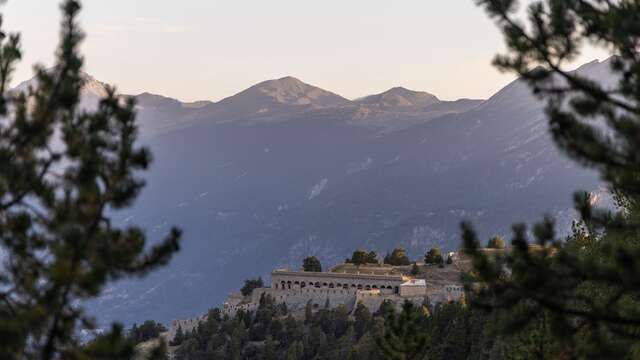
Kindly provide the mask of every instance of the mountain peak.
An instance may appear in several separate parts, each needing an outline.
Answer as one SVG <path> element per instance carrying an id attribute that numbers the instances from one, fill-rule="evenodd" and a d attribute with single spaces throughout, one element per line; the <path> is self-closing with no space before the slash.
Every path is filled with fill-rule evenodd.
<path id="1" fill-rule="evenodd" d="M 257 84 L 249 89 L 253 88 L 262 92 L 268 95 L 275 95 L 275 93 L 287 93 L 290 95 L 303 95 L 307 92 L 313 89 L 317 89 L 313 86 L 309 85 L 294 77 L 290 76 L 286 76 L 286 77 L 264 81 Z"/>
<path id="2" fill-rule="evenodd" d="M 292 76 L 287 76 L 282 78 L 264 81 L 257 84 L 231 97 L 222 100 L 219 104 L 224 105 L 230 105 L 234 103 L 254 104 L 248 108 L 258 107 L 261 112 L 270 111 L 274 106 L 291 105 L 306 105 L 316 107 L 330 107 L 341 106 L 350 102 L 348 100 L 336 94 L 306 83 Z"/>
<path id="3" fill-rule="evenodd" d="M 96 79 L 91 75 L 81 70 L 80 75 L 83 82 L 81 92 L 80 103 L 80 107 L 84 109 L 96 109 L 101 99 L 108 95 L 108 85 Z M 35 76 L 30 79 L 22 82 L 10 90 L 19 93 L 26 93 L 30 87 L 36 87 L 38 83 L 38 78 Z M 53 71 L 55 68 L 51 68 L 46 71 Z"/>
<path id="4" fill-rule="evenodd" d="M 82 92 L 83 96 L 87 95 L 101 98 L 107 96 L 107 84 L 101 82 L 96 79 L 91 75 L 81 70 L 80 75 L 84 83 L 83 85 Z M 19 92 L 26 92 L 29 86 L 34 86 L 37 84 L 37 80 L 36 75 L 30 79 L 22 82 L 15 86 L 12 90 Z M 55 69 L 51 68 L 46 70 L 49 72 Z"/>
<path id="5" fill-rule="evenodd" d="M 410 90 L 404 87 L 397 86 L 378 94 L 367 96 L 356 101 L 364 104 L 375 105 L 382 107 L 417 107 L 422 108 L 436 103 L 441 101 L 434 95 L 426 92 Z"/>
<path id="6" fill-rule="evenodd" d="M 267 82 L 271 81 L 280 84 L 288 86 L 295 85 L 307 85 L 299 79 L 295 77 L 291 76 L 286 76 L 278 79 L 268 80 L 267 81 Z"/>

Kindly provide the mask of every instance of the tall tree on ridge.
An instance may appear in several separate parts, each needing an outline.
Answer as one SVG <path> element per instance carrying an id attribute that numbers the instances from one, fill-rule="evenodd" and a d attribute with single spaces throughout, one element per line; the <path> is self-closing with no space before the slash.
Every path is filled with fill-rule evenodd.
<path id="1" fill-rule="evenodd" d="M 125 358 L 131 355 L 133 347 L 125 341 L 122 326 L 114 325 L 111 331 L 87 346 L 82 346 L 77 336 L 80 329 L 93 329 L 96 321 L 83 310 L 82 303 L 97 296 L 108 282 L 125 277 L 137 277 L 167 263 L 174 252 L 178 250 L 180 233 L 174 227 L 164 241 L 148 249 L 143 230 L 137 226 L 117 227 L 111 221 L 110 214 L 131 205 L 144 185 L 138 174 L 149 166 L 151 156 L 147 150 L 136 146 L 137 131 L 133 99 L 122 100 L 111 87 L 95 111 L 80 109 L 83 58 L 77 52 L 83 37 L 76 20 L 80 9 L 79 1 L 67 0 L 62 3 L 61 41 L 56 54 L 56 65 L 51 71 L 36 66 L 36 83 L 25 94 L 7 91 L 13 69 L 21 57 L 20 35 L 2 33 L 0 40 L 0 175 L 0 247 L 5 255 L 0 270 L 0 359 L 47 359 Z M 62 145 L 53 145 L 54 137 L 59 137 Z"/>
<path id="2" fill-rule="evenodd" d="M 317 257 L 313 256 L 309 256 L 311 257 L 306 257 L 303 261 L 303 271 L 308 272 L 322 272 L 322 267 L 320 262 Z"/>

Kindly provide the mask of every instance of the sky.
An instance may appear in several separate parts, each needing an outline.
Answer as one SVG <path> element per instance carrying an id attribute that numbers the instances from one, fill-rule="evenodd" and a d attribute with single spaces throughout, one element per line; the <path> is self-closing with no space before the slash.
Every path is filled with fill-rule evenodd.
<path id="1" fill-rule="evenodd" d="M 430 92 L 445 100 L 464 98 L 487 98 L 514 79 L 514 75 L 501 73 L 491 66 L 492 57 L 504 49 L 501 33 L 472 0 L 216 0 L 84 0 L 80 22 L 87 35 L 82 49 L 86 59 L 85 70 L 99 80 L 116 86 L 120 92 L 127 94 L 150 92 L 188 101 L 203 100 L 217 101 L 264 80 L 290 76 L 352 99 L 400 86 Z M 37 62 L 51 67 L 59 29 L 59 0 L 9 0 L 0 10 L 3 14 L 5 30 L 22 32 L 24 58 L 13 78 L 15 83 L 32 78 L 32 65 Z M 604 53 L 590 49 L 577 62 L 606 58 Z"/>

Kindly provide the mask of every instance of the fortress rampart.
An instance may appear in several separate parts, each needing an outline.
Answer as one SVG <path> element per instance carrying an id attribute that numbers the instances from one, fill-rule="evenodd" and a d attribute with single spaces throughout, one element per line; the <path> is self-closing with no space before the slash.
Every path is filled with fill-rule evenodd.
<path id="1" fill-rule="evenodd" d="M 429 283 L 424 279 L 418 279 L 404 275 L 392 266 L 355 266 L 348 264 L 343 264 L 333 268 L 328 272 L 307 272 L 284 269 L 274 270 L 271 275 L 271 287 L 259 288 L 253 290 L 251 295 L 231 294 L 223 304 L 222 313 L 232 317 L 239 311 L 257 311 L 262 296 L 270 296 L 278 303 L 285 303 L 289 312 L 301 314 L 309 303 L 313 309 L 324 308 L 327 304 L 331 308 L 343 305 L 351 313 L 360 302 L 372 312 L 376 312 L 384 301 L 391 301 L 399 311 L 405 300 L 420 306 L 427 298 L 433 304 L 449 301 L 456 301 L 464 296 L 464 288 L 458 284 L 443 285 L 436 283 Z M 169 332 L 170 340 L 178 325 L 185 330 L 191 330 L 202 318 L 174 321 Z"/>
<path id="2" fill-rule="evenodd" d="M 399 293 L 400 287 L 407 279 L 406 276 L 393 274 L 372 274 L 364 271 L 355 273 L 315 272 L 308 272 L 284 270 L 276 270 L 272 272 L 272 288 L 278 290 L 293 290 L 311 287 L 318 289 L 332 289 L 373 290 L 377 289 L 383 292 L 389 291 L 395 293 Z"/>

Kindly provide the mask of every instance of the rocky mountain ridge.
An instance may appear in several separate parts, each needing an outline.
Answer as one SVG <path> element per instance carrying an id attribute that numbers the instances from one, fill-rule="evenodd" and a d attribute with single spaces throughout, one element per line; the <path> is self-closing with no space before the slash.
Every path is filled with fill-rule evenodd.
<path id="1" fill-rule="evenodd" d="M 600 181 L 594 172 L 579 167 L 558 151 L 549 134 L 542 105 L 521 81 L 513 82 L 486 101 L 462 100 L 451 102 L 437 101 L 429 96 L 396 90 L 387 104 L 354 102 L 288 77 L 257 85 L 218 103 L 185 104 L 172 99 L 146 94 L 137 95 L 142 142 L 151 148 L 155 161 L 146 176 L 148 184 L 134 208 L 115 214 L 117 224 L 133 222 L 146 228 L 151 242 L 175 224 L 184 230 L 184 246 L 168 267 L 139 280 L 114 283 L 91 307 L 102 321 L 118 320 L 130 323 L 150 319 L 169 320 L 191 317 L 218 303 L 244 279 L 260 274 L 266 277 L 274 267 L 297 268 L 304 256 L 315 255 L 327 266 L 338 263 L 353 249 L 362 247 L 383 252 L 402 245 L 415 258 L 431 246 L 440 246 L 444 251 L 460 247 L 459 222 L 472 220 L 483 238 L 498 234 L 509 235 L 512 223 L 538 221 L 545 213 L 555 217 L 560 229 L 567 228 L 573 218 L 571 194 L 578 189 L 600 192 Z M 590 64 L 579 69 L 601 81 L 612 81 L 607 61 Z"/>

